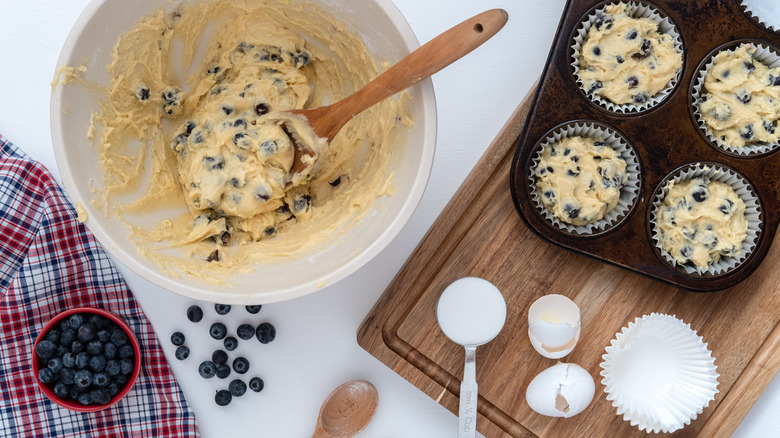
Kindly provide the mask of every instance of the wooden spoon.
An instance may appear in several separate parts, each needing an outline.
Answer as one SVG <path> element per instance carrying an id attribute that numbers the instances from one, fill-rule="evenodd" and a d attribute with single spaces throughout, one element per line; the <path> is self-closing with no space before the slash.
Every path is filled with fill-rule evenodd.
<path id="1" fill-rule="evenodd" d="M 508 19 L 508 13 L 501 9 L 492 9 L 479 14 L 451 28 L 417 49 L 353 94 L 342 100 L 330 105 L 316 108 L 292 110 L 288 112 L 305 118 L 316 135 L 330 142 L 343 126 L 357 114 L 379 102 L 429 77 L 472 51 L 492 37 L 504 26 Z M 314 157 L 314 151 L 299 143 L 291 134 L 296 151 L 292 172 L 298 174 L 304 167 L 301 158 L 303 153 Z"/>
<path id="2" fill-rule="evenodd" d="M 312 438 L 346 438 L 353 437 L 365 428 L 374 416 L 378 402 L 378 394 L 374 385 L 369 382 L 361 380 L 354 380 L 345 383 L 336 388 L 324 401 L 319 413 L 315 430 Z"/>

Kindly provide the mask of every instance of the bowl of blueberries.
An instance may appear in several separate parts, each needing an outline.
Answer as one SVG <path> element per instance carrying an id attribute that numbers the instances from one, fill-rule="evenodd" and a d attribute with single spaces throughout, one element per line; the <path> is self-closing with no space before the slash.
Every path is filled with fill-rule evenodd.
<path id="1" fill-rule="evenodd" d="M 81 412 L 92 412 L 105 409 L 115 404 L 129 392 L 139 375 L 141 366 L 141 347 L 131 328 L 121 319 L 112 313 L 93 307 L 79 307 L 62 312 L 46 324 L 37 337 L 33 347 L 32 369 L 39 387 L 48 398 L 62 407 Z"/>

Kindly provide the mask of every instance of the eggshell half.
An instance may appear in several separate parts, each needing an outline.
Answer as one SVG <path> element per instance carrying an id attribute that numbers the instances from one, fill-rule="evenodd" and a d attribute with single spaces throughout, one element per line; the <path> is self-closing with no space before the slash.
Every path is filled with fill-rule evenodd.
<path id="1" fill-rule="evenodd" d="M 562 295 L 550 294 L 537 299 L 530 307 L 528 316 L 529 326 L 529 337 L 532 345 L 537 352 L 546 358 L 557 359 L 562 358 L 571 352 L 579 339 L 581 328 L 579 307 L 570 299 Z"/>
<path id="2" fill-rule="evenodd" d="M 538 374 L 530 383 L 526 391 L 526 399 L 529 406 L 536 412 L 544 416 L 569 418 L 583 412 L 591 402 L 595 394 L 595 384 L 591 375 L 584 369 L 577 364 L 558 363 Z"/>

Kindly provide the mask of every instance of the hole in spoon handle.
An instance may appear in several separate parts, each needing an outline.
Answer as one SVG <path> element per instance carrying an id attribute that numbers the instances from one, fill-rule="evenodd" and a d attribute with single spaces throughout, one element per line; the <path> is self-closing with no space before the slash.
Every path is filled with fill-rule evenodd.
<path id="1" fill-rule="evenodd" d="M 464 375 L 460 389 L 459 420 L 459 425 L 458 438 L 476 438 L 477 403 L 478 393 L 478 386 L 476 380 L 476 367 L 475 363 L 476 353 L 476 347 L 465 347 L 465 354 Z"/>

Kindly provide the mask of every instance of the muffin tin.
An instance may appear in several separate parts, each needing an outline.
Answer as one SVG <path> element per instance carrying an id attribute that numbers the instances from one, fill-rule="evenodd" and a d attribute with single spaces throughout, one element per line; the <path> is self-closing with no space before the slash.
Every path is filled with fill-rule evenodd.
<path id="1" fill-rule="evenodd" d="M 778 226 L 780 199 L 780 157 L 776 148 L 766 153 L 747 156 L 728 152 L 712 144 L 696 122 L 692 103 L 693 87 L 699 72 L 712 55 L 739 42 L 751 42 L 780 52 L 780 35 L 769 30 L 753 17 L 746 13 L 739 0 L 641 1 L 672 21 L 682 41 L 683 67 L 679 79 L 668 97 L 653 107 L 639 112 L 623 113 L 610 111 L 589 99 L 578 84 L 572 66 L 573 42 L 578 30 L 594 11 L 616 1 L 569 0 L 566 7 L 512 162 L 510 185 L 513 199 L 519 214 L 532 231 L 551 243 L 645 275 L 681 288 L 703 292 L 719 290 L 735 285 L 756 270 L 768 252 Z M 613 225 L 597 232 L 582 234 L 557 226 L 544 216 L 534 201 L 530 181 L 536 151 L 553 132 L 571 123 L 597 124 L 607 127 L 623 138 L 636 152 L 641 172 L 639 192 L 631 210 Z M 665 259 L 652 240 L 651 219 L 652 203 L 661 186 L 669 176 L 695 163 L 719 165 L 741 175 L 753 191 L 760 211 L 760 228 L 756 234 L 752 251 L 735 267 L 719 272 L 692 272 Z"/>

